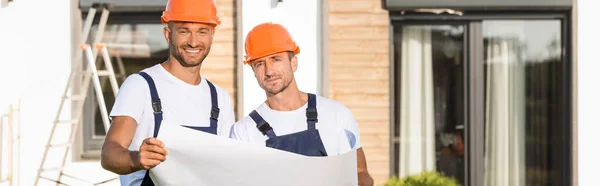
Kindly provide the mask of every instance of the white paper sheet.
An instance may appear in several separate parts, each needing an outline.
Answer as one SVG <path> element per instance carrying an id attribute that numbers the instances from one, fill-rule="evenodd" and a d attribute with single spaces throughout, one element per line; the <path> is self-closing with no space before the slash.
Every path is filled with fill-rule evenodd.
<path id="1" fill-rule="evenodd" d="M 155 185 L 184 185 L 207 186 L 316 186 L 357 186 L 356 159 L 356 150 L 341 155 L 325 157 L 309 157 L 270 148 L 254 145 L 220 136 L 213 135 L 184 127 L 163 122 L 157 138 L 163 142 L 168 153 L 166 160 L 150 170 L 150 175 Z"/>

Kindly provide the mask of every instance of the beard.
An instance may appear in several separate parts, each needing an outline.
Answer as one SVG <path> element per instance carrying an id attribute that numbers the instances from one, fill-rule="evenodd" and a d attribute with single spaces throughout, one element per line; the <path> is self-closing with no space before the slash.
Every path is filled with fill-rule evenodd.
<path id="1" fill-rule="evenodd" d="M 268 89 L 265 82 L 265 86 L 263 86 L 263 89 L 268 93 L 272 95 L 274 95 L 278 94 L 288 88 L 291 83 L 291 79 L 287 80 L 283 78 L 280 85 L 276 84 L 271 84 L 273 85 L 269 88 Z M 263 81 L 266 82 L 267 82 L 267 80 Z"/>
<path id="2" fill-rule="evenodd" d="M 202 54 L 198 60 L 192 59 L 185 60 L 183 52 L 184 53 L 185 51 L 181 50 L 185 47 L 189 47 L 189 45 L 185 44 L 184 44 L 179 47 L 176 46 L 172 39 L 171 38 L 171 42 L 169 45 L 170 52 L 180 64 L 181 66 L 186 67 L 192 67 L 199 66 L 207 56 L 210 51 L 210 46 L 206 47 L 202 47 L 202 48 L 205 52 Z"/>

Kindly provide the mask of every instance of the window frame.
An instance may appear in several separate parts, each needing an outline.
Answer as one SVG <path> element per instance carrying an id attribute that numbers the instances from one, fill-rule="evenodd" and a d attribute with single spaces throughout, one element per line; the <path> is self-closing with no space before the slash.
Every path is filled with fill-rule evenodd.
<path id="1" fill-rule="evenodd" d="M 82 121 L 80 126 L 77 131 L 79 133 L 74 143 L 73 156 L 73 161 L 92 161 L 99 160 L 102 146 L 104 142 L 104 136 L 99 136 L 94 134 L 95 117 L 95 107 L 98 107 L 95 97 L 96 96 L 92 86 L 88 90 L 81 117 Z M 150 12 L 110 12 L 109 17 L 106 24 L 161 24 L 160 17 L 163 13 L 159 11 L 154 11 Z M 87 9 L 81 12 L 81 19 L 78 20 L 78 27 L 73 29 L 74 33 L 80 33 L 80 31 L 87 15 Z M 92 25 L 98 25 L 101 12 L 97 12 Z M 73 87 L 77 88 L 81 86 L 81 81 L 75 82 Z M 79 58 L 73 63 L 82 63 L 84 62 L 83 58 Z M 81 34 L 74 34 L 77 39 L 74 40 L 80 41 Z M 107 104 L 107 109 L 110 110 L 111 106 Z M 73 100 L 72 105 L 78 104 Z M 93 35 L 90 35 L 89 39 L 93 39 Z M 71 94 L 75 94 L 78 92 L 74 92 Z"/>

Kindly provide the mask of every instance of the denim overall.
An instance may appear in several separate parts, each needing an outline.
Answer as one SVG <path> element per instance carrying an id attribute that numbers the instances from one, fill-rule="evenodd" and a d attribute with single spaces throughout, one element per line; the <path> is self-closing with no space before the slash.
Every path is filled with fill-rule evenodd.
<path id="1" fill-rule="evenodd" d="M 318 121 L 318 115 L 316 107 L 316 95 L 308 93 L 308 106 L 306 112 L 308 129 L 304 131 L 280 136 L 276 135 L 271 127 L 256 111 L 251 111 L 250 116 L 257 125 L 258 130 L 262 132 L 262 134 L 268 136 L 268 138 L 265 143 L 267 147 L 269 147 L 285 151 L 299 154 L 307 156 L 328 156 L 320 137 L 319 132 L 315 127 L 315 125 Z"/>
<path id="2" fill-rule="evenodd" d="M 156 138 L 163 118 L 161 107 L 161 102 L 155 85 L 153 80 L 147 73 L 143 72 L 137 73 L 142 76 L 146 80 L 149 85 L 153 111 L 154 109 L 154 119 L 155 123 L 153 137 Z M 211 82 L 207 80 L 207 82 L 210 88 L 212 106 L 210 118 L 210 127 L 206 127 L 184 126 L 186 127 L 217 135 L 217 128 L 218 118 L 220 110 L 218 107 L 218 99 L 215 87 Z M 151 179 L 149 175 L 149 170 L 147 170 L 143 180 L 141 186 L 155 186 Z"/>

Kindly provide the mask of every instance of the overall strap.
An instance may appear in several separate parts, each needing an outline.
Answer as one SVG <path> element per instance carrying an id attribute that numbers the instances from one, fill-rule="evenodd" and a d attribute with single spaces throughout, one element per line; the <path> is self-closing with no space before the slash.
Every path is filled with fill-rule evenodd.
<path id="1" fill-rule="evenodd" d="M 149 85 L 151 97 L 152 105 L 152 107 L 154 111 L 154 119 L 155 123 L 153 137 L 157 137 L 160 126 L 163 119 L 161 103 L 155 84 L 153 80 L 147 73 L 143 72 L 139 72 L 138 74 L 142 76 L 147 82 Z"/>
<path id="2" fill-rule="evenodd" d="M 276 136 L 271 126 L 254 110 L 249 114 L 254 121 L 257 125 L 257 128 L 260 130 L 263 135 L 267 135 L 270 138 L 276 137 Z"/>
<path id="3" fill-rule="evenodd" d="M 215 86 L 209 81 L 207 80 L 208 85 L 209 85 L 211 96 L 211 104 L 212 104 L 210 116 L 210 127 L 212 128 L 216 128 L 217 126 L 220 110 L 218 106 L 218 98 Z"/>
<path id="4" fill-rule="evenodd" d="M 316 122 L 318 122 L 318 113 L 316 107 L 316 95 L 311 93 L 308 93 L 308 106 L 306 110 L 306 115 L 307 119 L 308 129 L 309 130 L 315 129 Z"/>

